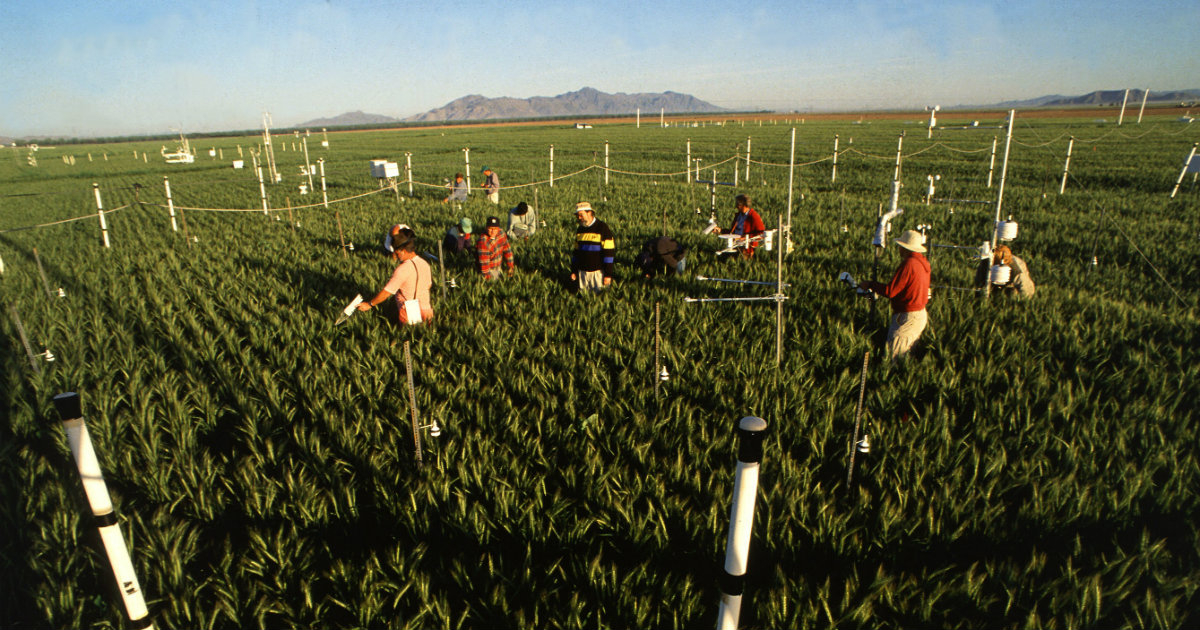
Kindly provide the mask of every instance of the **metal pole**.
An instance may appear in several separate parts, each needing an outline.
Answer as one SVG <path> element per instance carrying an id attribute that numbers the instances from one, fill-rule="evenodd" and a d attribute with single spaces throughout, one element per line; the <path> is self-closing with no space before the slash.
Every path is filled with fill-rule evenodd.
<path id="1" fill-rule="evenodd" d="M 659 394 L 661 381 L 660 374 L 661 369 L 660 352 L 660 303 L 656 301 L 655 306 L 655 365 L 654 369 L 655 395 L 657 399 Z"/>
<path id="2" fill-rule="evenodd" d="M 1197 147 L 1200 143 L 1194 143 L 1192 148 L 1184 164 L 1180 174 L 1170 196 L 1173 199 L 1176 195 L 1181 183 L 1189 169 L 1190 164 L 1196 153 Z"/>
<path id="3" fill-rule="evenodd" d="M 834 149 L 832 159 L 832 166 L 831 183 L 836 182 L 837 170 L 838 149 L 839 143 L 839 137 L 836 133 L 835 136 Z"/>
<path id="4" fill-rule="evenodd" d="M 104 247 L 108 248 L 111 246 L 104 212 L 101 198 L 101 194 L 97 183 L 93 183 L 93 189 L 98 211 L 98 216 Z"/>
<path id="5" fill-rule="evenodd" d="M 1124 115 L 1129 93 L 1129 89 L 1125 88 L 1124 94 L 1120 112 L 1117 125 L 1119 126 L 1122 124 Z"/>
<path id="6" fill-rule="evenodd" d="M 777 247 L 777 270 L 776 297 L 779 298 L 776 302 L 777 307 L 776 318 L 776 365 L 777 369 L 781 365 L 782 355 L 783 319 L 783 298 L 782 265 L 785 243 L 781 242 Z M 781 217 L 777 214 L 777 224 L 781 221 Z"/>
<path id="7" fill-rule="evenodd" d="M 170 188 L 168 176 L 164 176 L 164 183 L 166 198 L 168 202 L 168 206 L 172 229 L 174 231 L 178 231 L 176 220 L 175 209 L 173 204 L 173 200 Z"/>
<path id="8" fill-rule="evenodd" d="M 851 486 L 853 477 L 859 432 L 865 392 L 865 385 L 869 361 L 870 351 L 868 350 L 864 353 L 863 365 L 860 380 L 860 388 L 858 400 L 855 413 L 855 421 L 853 437 L 851 443 L 850 461 L 847 479 L 847 489 Z"/>
<path id="9" fill-rule="evenodd" d="M 423 462 L 420 435 L 420 430 L 415 399 L 415 391 L 409 341 L 405 341 L 404 346 L 405 364 L 409 399 L 411 414 L 411 420 L 415 451 L 416 460 L 419 464 Z"/>
<path id="10" fill-rule="evenodd" d="M 748 558 L 760 465 L 762 460 L 762 444 L 767 426 L 766 420 L 747 415 L 738 422 L 737 431 L 739 437 L 738 458 L 736 469 L 724 568 L 724 573 L 720 578 L 721 596 L 717 630 L 733 630 L 737 628 L 748 565 Z"/>
<path id="11" fill-rule="evenodd" d="M 41 365 L 37 362 L 36 355 L 33 353 L 24 328 L 17 311 L 15 305 L 10 304 L 10 314 L 19 337 L 25 349 L 32 368 L 34 372 L 40 374 L 41 370 Z"/>
<path id="12" fill-rule="evenodd" d="M 131 627 L 139 630 L 153 628 L 139 583 L 124 539 L 121 534 L 114 509 L 82 414 L 80 396 L 73 391 L 54 396 L 53 402 L 62 422 L 92 513 L 96 520 L 101 538 L 122 598 Z"/>
<path id="13" fill-rule="evenodd" d="M 994 250 L 997 243 L 1004 190 L 1006 179 L 1007 167 L 1010 151 L 1013 127 L 1015 122 L 1015 109 L 1009 111 L 1009 123 L 1007 128 L 1005 149 L 1001 172 L 995 213 L 993 234 L 991 242 L 991 246 Z"/>
<path id="14" fill-rule="evenodd" d="M 554 145 L 551 143 L 549 151 L 549 183 L 550 187 L 554 187 Z"/>
<path id="15" fill-rule="evenodd" d="M 992 187 L 994 167 L 996 154 L 997 143 L 998 137 L 994 136 L 992 145 L 988 176 L 987 189 Z"/>
<path id="16" fill-rule="evenodd" d="M 1065 187 L 1067 182 L 1070 159 L 1073 147 L 1074 137 L 1071 135 L 1067 150 L 1061 184 L 1059 194 L 1063 194 L 1065 191 Z"/>
<path id="17" fill-rule="evenodd" d="M 1141 105 L 1138 116 L 1137 123 L 1138 125 L 1142 120 L 1143 115 L 1149 91 L 1147 87 L 1144 91 Z"/>

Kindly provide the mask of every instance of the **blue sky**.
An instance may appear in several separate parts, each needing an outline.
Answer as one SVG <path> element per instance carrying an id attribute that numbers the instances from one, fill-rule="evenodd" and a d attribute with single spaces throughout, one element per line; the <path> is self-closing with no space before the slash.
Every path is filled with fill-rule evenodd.
<path id="1" fill-rule="evenodd" d="M 0 17 L 0 135 L 108 135 L 244 129 L 259 127 L 262 111 L 270 111 L 278 127 L 355 110 L 404 118 L 468 94 L 518 97 L 551 96 L 589 86 L 607 92 L 682 92 L 730 108 L 814 111 L 988 103 L 1053 94 L 1080 94 L 1099 89 L 1147 87 L 1153 92 L 1200 87 L 1200 1 L 1070 2 L 1012 0 L 1004 2 L 802 2 L 518 2 L 468 4 L 330 0 L 126 1 L 1 0 Z"/>

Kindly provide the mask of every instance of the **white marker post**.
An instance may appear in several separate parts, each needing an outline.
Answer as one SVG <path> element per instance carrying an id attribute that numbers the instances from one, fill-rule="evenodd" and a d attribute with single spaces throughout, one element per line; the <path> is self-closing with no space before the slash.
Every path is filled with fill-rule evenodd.
<path id="1" fill-rule="evenodd" d="M 314 190 L 312 173 L 313 171 L 309 157 L 307 146 L 307 137 L 302 140 L 302 145 L 305 158 L 306 167 L 305 170 L 308 180 L 308 190 Z"/>
<path id="2" fill-rule="evenodd" d="M 328 209 L 328 202 L 324 164 L 324 158 L 319 158 L 318 162 L 320 179 L 323 198 L 323 205 L 325 209 Z"/>
<path id="3" fill-rule="evenodd" d="M 554 146 L 552 143 L 549 148 L 549 186 L 552 187 L 554 186 Z"/>
<path id="4" fill-rule="evenodd" d="M 82 416 L 80 396 L 73 391 L 54 396 L 53 401 L 59 415 L 82 481 L 92 513 L 96 520 L 101 538 L 120 592 L 131 627 L 140 630 L 153 628 L 141 589 L 134 570 L 125 541 L 121 534 L 113 507 L 92 443 Z"/>
<path id="5" fill-rule="evenodd" d="M 406 176 L 407 180 L 409 197 L 413 197 L 413 179 L 412 175 L 411 152 L 405 152 L 406 162 Z"/>
<path id="6" fill-rule="evenodd" d="M 794 178 L 795 137 L 796 131 L 794 127 L 791 130 L 791 136 L 789 166 L 789 177 L 787 209 L 787 220 L 786 224 L 782 226 L 782 238 L 780 258 L 785 253 L 790 253 L 791 239 L 790 237 L 791 219 L 793 204 Z"/>
<path id="7" fill-rule="evenodd" d="M 636 113 L 636 128 L 640 128 L 640 108 L 637 108 Z"/>
<path id="8" fill-rule="evenodd" d="M 751 137 L 747 137 L 747 147 L 745 159 L 745 169 L 746 181 L 748 184 L 751 180 L 750 175 L 751 151 Z"/>
<path id="9" fill-rule="evenodd" d="M 111 246 L 104 212 L 102 203 L 101 194 L 99 190 L 98 183 L 93 183 L 93 189 L 98 211 L 98 216 L 104 247 L 108 248 Z"/>
<path id="10" fill-rule="evenodd" d="M 1064 194 L 1068 177 L 1069 165 L 1073 147 L 1074 137 L 1070 136 L 1064 164 L 1064 169 L 1060 186 L 1059 195 Z"/>
<path id="11" fill-rule="evenodd" d="M 169 215 L 171 222 L 172 230 L 177 232 L 178 230 L 174 206 L 168 177 L 164 175 L 164 184 L 166 197 L 168 204 Z"/>
<path id="12" fill-rule="evenodd" d="M 1120 112 L 1117 125 L 1119 126 L 1122 124 L 1129 93 L 1129 89 L 1125 88 L 1124 94 Z"/>
<path id="13" fill-rule="evenodd" d="M 261 164 L 256 167 L 256 172 L 260 187 L 260 196 L 264 215 L 269 215 L 268 204 L 266 195 Z"/>
<path id="14" fill-rule="evenodd" d="M 1184 163 L 1183 167 L 1171 194 L 1170 198 L 1174 199 L 1183 179 L 1188 171 L 1192 161 L 1197 151 L 1197 147 L 1200 143 L 1194 143 Z"/>
<path id="15" fill-rule="evenodd" d="M 604 146 L 604 167 L 605 171 L 604 176 L 604 182 L 606 186 L 609 184 L 609 143 L 606 139 Z"/>
<path id="16" fill-rule="evenodd" d="M 998 137 L 994 136 L 992 145 L 988 176 L 987 188 L 992 188 L 993 176 L 995 161 L 997 144 Z"/>
<path id="17" fill-rule="evenodd" d="M 834 149 L 832 157 L 832 164 L 831 183 L 836 182 L 839 139 L 838 134 L 835 134 Z"/>
<path id="18" fill-rule="evenodd" d="M 665 108 L 660 108 L 660 127 L 665 128 Z"/>
<path id="19" fill-rule="evenodd" d="M 1009 111 L 1009 117 L 1006 134 L 1006 142 L 1004 156 L 1003 160 L 996 204 L 993 235 L 991 241 L 991 245 L 994 250 L 996 246 L 999 234 L 1003 195 L 1005 186 L 1008 160 L 1010 151 L 1012 136 L 1012 132 L 1015 122 L 1015 109 Z"/>
<path id="20" fill-rule="evenodd" d="M 692 181 L 691 169 L 692 165 L 691 151 L 691 147 L 690 138 L 686 142 L 686 156 L 685 171 L 687 174 L 687 182 L 689 185 Z"/>
<path id="21" fill-rule="evenodd" d="M 762 444 L 767 424 L 764 419 L 747 415 L 738 422 L 737 432 L 739 436 L 738 459 L 736 468 L 724 572 L 720 580 L 721 594 L 717 630 L 733 630 L 737 628 L 748 565 L 748 558 L 760 465 L 762 460 Z"/>
<path id="22" fill-rule="evenodd" d="M 1149 88 L 1146 88 L 1143 93 L 1143 97 L 1137 120 L 1137 124 L 1141 123 L 1149 92 Z"/>
<path id="23" fill-rule="evenodd" d="M 470 148 L 463 148 L 465 162 L 466 182 L 468 191 L 468 195 L 471 188 L 471 173 L 469 157 Z"/>

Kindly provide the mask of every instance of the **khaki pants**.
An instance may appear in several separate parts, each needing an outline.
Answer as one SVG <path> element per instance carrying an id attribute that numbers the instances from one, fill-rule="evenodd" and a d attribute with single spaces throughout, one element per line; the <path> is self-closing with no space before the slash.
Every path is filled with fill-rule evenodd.
<path id="1" fill-rule="evenodd" d="M 578 287 L 581 292 L 587 291 L 598 292 L 602 291 L 605 287 L 603 280 L 603 272 L 599 270 L 595 271 L 580 271 L 576 273 L 577 277 Z"/>
<path id="2" fill-rule="evenodd" d="M 928 321 L 926 309 L 921 311 L 893 313 L 887 336 L 887 348 L 888 354 L 893 360 L 906 356 L 927 326 Z"/>
<path id="3" fill-rule="evenodd" d="M 499 193 L 495 192 L 487 195 L 487 199 L 494 204 L 499 204 Z"/>

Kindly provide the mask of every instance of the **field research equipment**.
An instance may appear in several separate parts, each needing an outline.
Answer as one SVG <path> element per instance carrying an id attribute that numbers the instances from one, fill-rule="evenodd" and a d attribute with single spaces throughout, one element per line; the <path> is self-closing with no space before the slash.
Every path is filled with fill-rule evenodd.
<path id="1" fill-rule="evenodd" d="M 343 313 L 334 324 L 337 325 L 344 323 L 346 321 L 356 312 L 357 308 L 364 300 L 363 296 L 359 294 L 343 309 Z"/>

